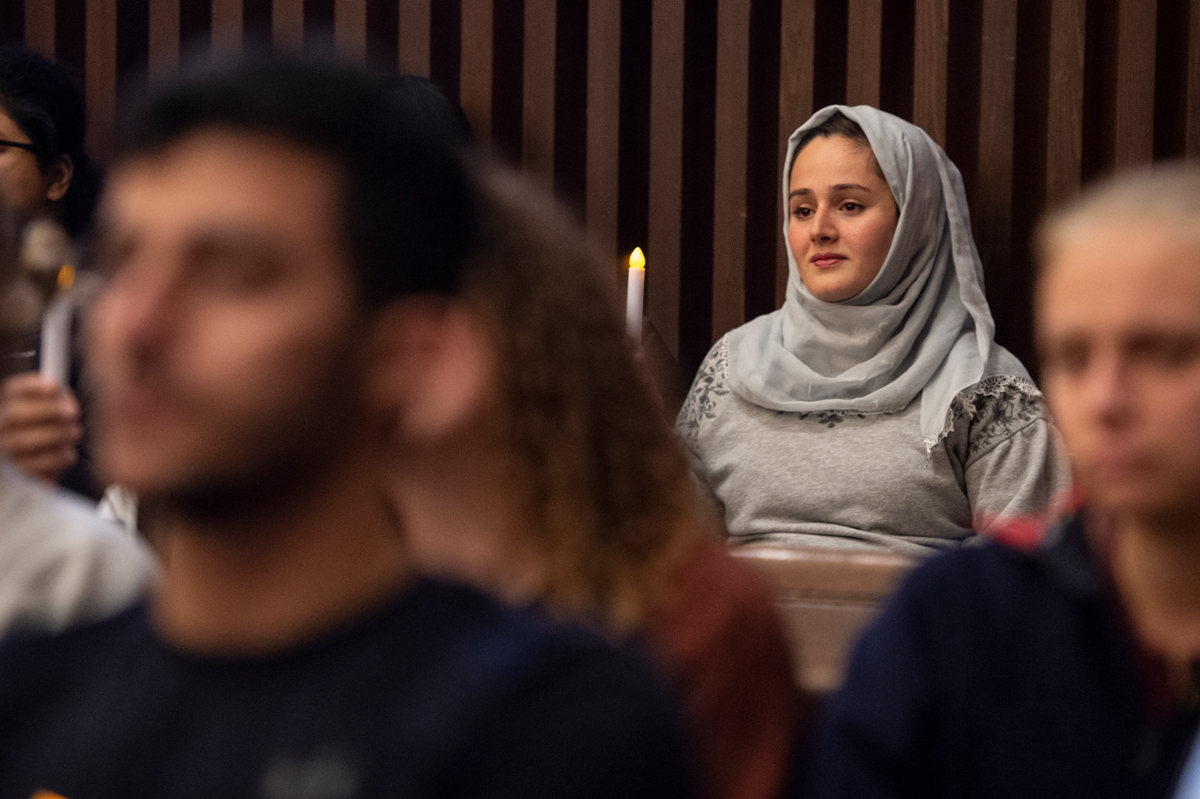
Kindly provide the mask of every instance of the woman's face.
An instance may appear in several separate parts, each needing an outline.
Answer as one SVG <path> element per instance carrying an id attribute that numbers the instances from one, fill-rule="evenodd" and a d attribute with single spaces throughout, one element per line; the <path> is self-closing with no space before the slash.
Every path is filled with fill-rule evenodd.
<path id="1" fill-rule="evenodd" d="M 879 272 L 889 251 L 897 223 L 896 205 L 887 183 L 879 174 L 871 149 L 843 136 L 813 138 L 799 153 L 794 162 L 790 181 L 788 241 L 797 264 L 800 278 L 810 293 L 820 300 L 834 302 L 849 299 L 867 287 Z"/>
<path id="2" fill-rule="evenodd" d="M 49 215 L 53 204 L 62 198 L 70 181 L 71 174 L 69 158 L 54 165 L 43 172 L 34 153 L 27 149 L 0 144 L 0 200 L 18 212 L 23 220 Z M 0 140 L 24 143 L 29 143 L 30 139 L 6 113 L 0 110 Z"/>

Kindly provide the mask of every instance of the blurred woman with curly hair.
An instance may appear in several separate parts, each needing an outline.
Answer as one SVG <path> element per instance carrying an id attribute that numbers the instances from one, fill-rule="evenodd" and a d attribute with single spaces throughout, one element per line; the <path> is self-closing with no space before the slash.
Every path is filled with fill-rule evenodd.
<path id="1" fill-rule="evenodd" d="M 424 414 L 405 414 L 389 485 L 414 551 L 429 571 L 474 584 L 514 603 L 538 602 L 562 617 L 591 624 L 618 640 L 640 648 L 674 685 L 691 728 L 700 793 L 715 797 L 777 796 L 790 760 L 800 704 L 792 679 L 787 646 L 768 591 L 725 550 L 716 525 L 700 502 L 682 447 L 664 421 L 656 396 L 635 360 L 616 301 L 615 277 L 585 244 L 583 231 L 521 181 L 492 167 L 479 167 L 478 195 L 484 229 L 467 275 L 463 303 L 449 300 L 429 312 L 440 319 L 429 331 L 411 330 L 437 377 L 408 388 Z"/>

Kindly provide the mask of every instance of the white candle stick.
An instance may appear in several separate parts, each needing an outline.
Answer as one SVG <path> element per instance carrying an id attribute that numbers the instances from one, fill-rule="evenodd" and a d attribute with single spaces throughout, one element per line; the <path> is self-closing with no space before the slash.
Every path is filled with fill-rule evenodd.
<path id="1" fill-rule="evenodd" d="M 42 376 L 53 379 L 61 386 L 67 386 L 69 355 L 70 329 L 72 318 L 72 305 L 70 297 L 64 292 L 60 292 L 52 301 L 43 318 L 41 334 L 40 353 L 40 372 Z"/>
<path id="2" fill-rule="evenodd" d="M 627 332 L 635 342 L 640 343 L 642 326 L 645 271 L 645 258 L 640 247 L 634 249 L 629 259 L 627 291 L 626 322 Z"/>
<path id="3" fill-rule="evenodd" d="M 54 380 L 61 386 L 67 386 L 70 357 L 70 336 L 73 312 L 73 304 L 70 290 L 73 283 L 74 271 L 71 266 L 64 266 L 60 269 L 57 281 L 58 290 L 51 300 L 43 316 L 40 346 L 40 375 Z"/>
<path id="4" fill-rule="evenodd" d="M 45 305 L 42 309 L 42 320 L 40 350 L 40 374 L 54 380 L 61 386 L 67 385 L 70 356 L 70 336 L 74 302 L 72 288 L 75 278 L 70 241 L 61 226 L 47 219 L 36 219 L 26 226 L 20 257 L 22 267 L 42 293 Z"/>

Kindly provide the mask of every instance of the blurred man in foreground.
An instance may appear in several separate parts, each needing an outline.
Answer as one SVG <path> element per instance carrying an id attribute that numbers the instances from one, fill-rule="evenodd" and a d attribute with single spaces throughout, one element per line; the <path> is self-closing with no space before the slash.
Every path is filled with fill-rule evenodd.
<path id="1" fill-rule="evenodd" d="M 1027 553 L 994 544 L 939 557 L 916 571 L 858 646 L 843 690 L 831 700 L 810 758 L 807 795 L 870 797 L 1167 797 L 1178 778 L 1200 714 L 1200 345 L 1200 173 L 1193 168 L 1173 167 L 1130 175 L 1096 188 L 1043 222 L 1036 314 L 1044 390 L 1069 450 L 1083 500 L 1076 511 Z"/>
<path id="2" fill-rule="evenodd" d="M 97 380 L 97 463 L 104 478 L 126 486 L 157 505 L 155 541 L 166 561 L 163 583 L 150 601 L 105 623 L 57 638 L 16 641 L 0 652 L 0 796 L 28 796 L 40 788 L 68 797 L 175 796 L 351 797 L 356 796 L 678 796 L 684 793 L 681 737 L 673 706 L 645 668 L 585 633 L 554 628 L 532 612 L 505 610 L 472 590 L 415 577 L 404 540 L 378 483 L 391 424 L 437 424 L 438 397 L 410 393 L 408 377 L 425 367 L 457 298 L 461 264 L 473 238 L 475 219 L 468 179 L 455 151 L 400 114 L 381 86 L 350 68 L 285 61 L 245 65 L 179 85 L 155 98 L 132 128 L 112 176 L 101 220 L 101 258 L 111 276 L 90 320 L 90 356 Z"/>

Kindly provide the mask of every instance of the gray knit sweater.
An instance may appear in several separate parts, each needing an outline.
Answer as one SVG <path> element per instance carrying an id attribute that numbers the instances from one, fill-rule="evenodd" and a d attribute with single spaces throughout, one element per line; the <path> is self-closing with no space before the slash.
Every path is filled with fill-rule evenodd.
<path id="1" fill-rule="evenodd" d="M 764 409 L 737 396 L 728 386 L 728 338 L 721 338 L 705 358 L 678 417 L 677 428 L 689 448 L 694 469 L 723 508 L 728 531 L 733 541 L 848 548 L 881 548 L 918 555 L 956 545 L 1004 518 L 1037 513 L 1069 486 L 1069 471 L 1038 390 L 1029 380 L 1008 376 L 988 378 L 958 394 L 950 409 L 952 428 L 945 438 L 928 452 L 921 433 L 919 396 L 901 412 L 886 414 L 848 412 L 792 413 Z"/>

